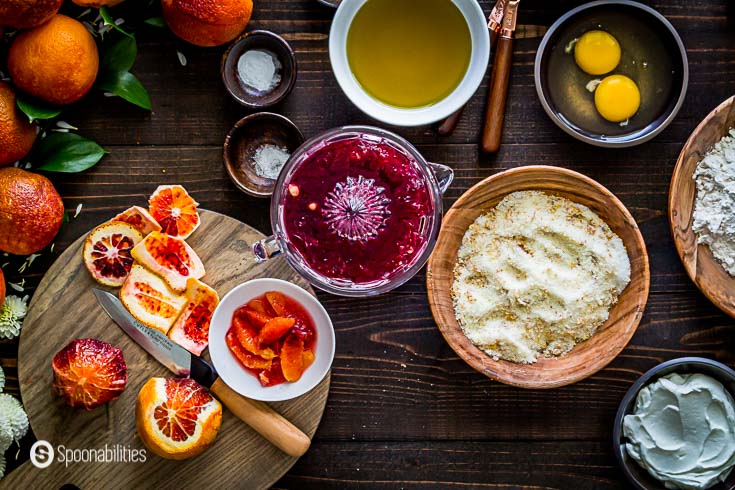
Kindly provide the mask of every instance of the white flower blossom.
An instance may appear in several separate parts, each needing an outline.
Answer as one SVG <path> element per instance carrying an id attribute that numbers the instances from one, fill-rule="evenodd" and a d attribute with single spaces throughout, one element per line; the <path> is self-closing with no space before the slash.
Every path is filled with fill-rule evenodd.
<path id="1" fill-rule="evenodd" d="M 27 297 L 22 299 L 17 296 L 7 296 L 0 311 L 0 338 L 4 338 L 11 339 L 17 337 L 20 331 L 22 325 L 22 321 L 27 312 Z"/>
<path id="2" fill-rule="evenodd" d="M 29 425 L 27 415 L 23 408 L 21 402 L 11 395 L 3 392 L 0 396 L 0 426 L 4 420 L 10 424 L 13 439 L 16 443 L 22 439 L 27 433 Z"/>

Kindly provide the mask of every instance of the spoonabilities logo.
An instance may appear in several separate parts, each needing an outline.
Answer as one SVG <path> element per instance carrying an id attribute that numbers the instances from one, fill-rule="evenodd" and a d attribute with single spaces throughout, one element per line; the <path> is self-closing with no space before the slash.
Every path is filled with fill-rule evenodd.
<path id="1" fill-rule="evenodd" d="M 41 469 L 46 468 L 52 464 L 54 459 L 54 447 L 47 441 L 43 440 L 39 440 L 34 443 L 30 450 L 30 459 L 33 465 Z"/>

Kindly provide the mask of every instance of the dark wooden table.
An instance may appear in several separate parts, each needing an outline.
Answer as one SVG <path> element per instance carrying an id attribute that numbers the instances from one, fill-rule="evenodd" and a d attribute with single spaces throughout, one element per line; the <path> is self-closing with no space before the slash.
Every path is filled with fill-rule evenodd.
<path id="1" fill-rule="evenodd" d="M 520 12 L 521 38 L 516 45 L 503 146 L 496 158 L 479 155 L 477 142 L 487 90 L 487 79 L 470 104 L 455 134 L 448 138 L 438 137 L 432 128 L 399 129 L 429 160 L 450 164 L 457 174 L 444 202 L 445 208 L 478 180 L 506 169 L 531 164 L 557 165 L 577 170 L 601 182 L 624 201 L 640 225 L 650 252 L 652 277 L 651 294 L 643 320 L 628 348 L 602 372 L 576 385 L 549 391 L 531 391 L 504 386 L 473 371 L 454 354 L 435 327 L 426 299 L 424 272 L 396 291 L 376 298 L 360 300 L 318 295 L 336 324 L 337 344 L 329 403 L 312 448 L 276 486 L 280 488 L 515 487 L 598 489 L 626 487 L 611 450 L 612 418 L 625 391 L 644 371 L 665 360 L 690 354 L 735 364 L 735 322 L 721 313 L 694 287 L 681 266 L 670 235 L 666 211 L 670 176 L 677 156 L 689 133 L 709 111 L 735 91 L 735 9 L 722 0 L 675 0 L 650 3 L 674 24 L 687 46 L 691 71 L 688 97 L 676 120 L 657 139 L 633 149 L 607 150 L 590 147 L 567 136 L 548 119 L 537 100 L 533 80 L 533 61 L 542 33 L 556 18 L 582 1 L 523 0 Z M 51 175 L 71 212 L 82 202 L 83 210 L 59 235 L 53 254 L 44 254 L 23 275 L 30 293 L 54 258 L 73 240 L 132 203 L 142 203 L 159 183 L 184 183 L 204 208 L 222 212 L 269 233 L 268 201 L 245 196 L 229 182 L 222 164 L 222 142 L 232 124 L 248 112 L 228 97 L 218 74 L 222 48 L 202 49 L 182 44 L 165 31 L 139 28 L 140 53 L 133 71 L 150 91 L 154 107 L 151 114 L 95 92 L 63 117 L 111 152 L 97 167 L 78 175 Z M 307 137 L 334 126 L 356 123 L 375 124 L 343 97 L 329 66 L 327 40 L 333 11 L 312 0 L 257 0 L 250 28 L 270 29 L 284 36 L 295 49 L 299 65 L 298 81 L 292 95 L 274 111 L 292 118 Z M 5 342 L 0 348 L 1 361 L 8 377 L 8 391 L 17 393 L 17 342 Z M 31 435 L 22 444 L 21 461 L 27 458 Z M 8 450 L 9 468 L 15 467 L 15 447 Z M 175 50 L 183 52 L 189 63 L 182 67 Z M 6 269 L 8 280 L 18 281 L 21 275 Z M 488 0 L 480 1 L 485 11 L 491 9 Z"/>

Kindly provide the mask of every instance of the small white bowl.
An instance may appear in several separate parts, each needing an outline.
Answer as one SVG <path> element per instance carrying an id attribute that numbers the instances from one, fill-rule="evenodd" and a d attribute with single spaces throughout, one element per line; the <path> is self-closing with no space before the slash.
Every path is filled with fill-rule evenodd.
<path id="1" fill-rule="evenodd" d="M 488 66 L 490 50 L 489 31 L 484 13 L 476 0 L 452 0 L 465 18 L 471 34 L 472 52 L 469 66 L 463 79 L 453 92 L 440 102 L 429 106 L 412 109 L 394 107 L 383 103 L 370 96 L 362 87 L 350 69 L 346 51 L 347 38 L 351 23 L 357 13 L 367 0 L 342 0 L 334 16 L 329 37 L 329 51 L 332 68 L 339 85 L 348 98 L 362 111 L 373 118 L 387 124 L 406 127 L 426 125 L 442 120 L 463 107 L 474 94 L 482 81 Z"/>
<path id="2" fill-rule="evenodd" d="M 333 326 L 329 315 L 317 299 L 299 286 L 279 279 L 263 278 L 248 281 L 235 287 L 221 299 L 211 321 L 209 336 L 209 350 L 212 362 L 219 375 L 228 386 L 243 396 L 260 401 L 281 401 L 296 398 L 310 391 L 324 378 L 329 371 L 334 357 L 335 347 L 335 338 Z M 282 383 L 271 387 L 263 387 L 254 375 L 241 366 L 226 344 L 225 337 L 231 325 L 234 311 L 249 301 L 270 291 L 279 291 L 297 301 L 311 316 L 317 331 L 317 338 L 314 362 L 306 370 L 298 381 Z"/>

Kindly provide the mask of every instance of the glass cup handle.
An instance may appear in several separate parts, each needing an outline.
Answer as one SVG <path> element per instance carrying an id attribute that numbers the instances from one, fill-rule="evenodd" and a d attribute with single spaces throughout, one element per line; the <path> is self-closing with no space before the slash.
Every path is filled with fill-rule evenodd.
<path id="1" fill-rule="evenodd" d="M 438 181 L 441 194 L 444 194 L 447 190 L 452 182 L 454 177 L 453 169 L 446 165 L 428 162 L 429 167 L 430 167 Z"/>
<path id="2" fill-rule="evenodd" d="M 282 250 L 278 241 L 275 235 L 271 235 L 271 236 L 256 242 L 251 245 L 251 249 L 257 263 L 260 263 L 275 257 L 281 254 Z"/>

